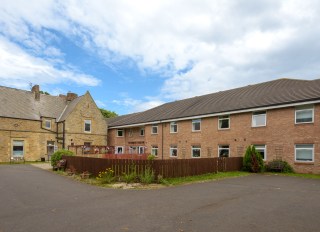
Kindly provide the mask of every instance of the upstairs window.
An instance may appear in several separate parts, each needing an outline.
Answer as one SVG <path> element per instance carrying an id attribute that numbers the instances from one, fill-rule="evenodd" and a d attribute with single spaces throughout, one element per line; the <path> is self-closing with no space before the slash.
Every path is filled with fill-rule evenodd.
<path id="1" fill-rule="evenodd" d="M 259 127 L 266 126 L 266 111 L 257 111 L 259 112 L 254 112 L 252 116 L 252 127 Z"/>
<path id="2" fill-rule="evenodd" d="M 51 129 L 51 120 L 45 120 L 45 128 L 50 129 Z"/>
<path id="3" fill-rule="evenodd" d="M 177 122 L 171 122 L 170 125 L 170 133 L 177 133 L 178 131 L 178 127 Z"/>
<path id="4" fill-rule="evenodd" d="M 144 136 L 145 134 L 145 130 L 142 126 L 142 128 L 140 128 L 140 136 Z"/>
<path id="5" fill-rule="evenodd" d="M 124 135 L 124 130 L 122 129 L 118 129 L 117 132 L 117 137 L 123 137 Z"/>
<path id="6" fill-rule="evenodd" d="M 151 132 L 151 134 L 158 134 L 158 125 L 152 125 Z"/>
<path id="7" fill-rule="evenodd" d="M 313 123 L 314 119 L 314 107 L 312 106 L 305 106 L 301 107 L 296 107 L 295 112 L 295 122 L 296 124 L 307 123 Z"/>
<path id="8" fill-rule="evenodd" d="M 200 131 L 201 131 L 201 119 L 194 119 L 196 120 L 192 120 L 192 130 L 193 132 Z"/>
<path id="9" fill-rule="evenodd" d="M 230 116 L 228 115 L 224 116 L 219 116 L 219 129 L 229 129 L 230 127 Z"/>
<path id="10" fill-rule="evenodd" d="M 84 120 L 84 130 L 85 132 L 90 133 L 91 131 L 91 120 Z"/>
<path id="11" fill-rule="evenodd" d="M 192 158 L 200 158 L 201 156 L 201 146 L 192 146 L 191 148 L 191 152 Z"/>

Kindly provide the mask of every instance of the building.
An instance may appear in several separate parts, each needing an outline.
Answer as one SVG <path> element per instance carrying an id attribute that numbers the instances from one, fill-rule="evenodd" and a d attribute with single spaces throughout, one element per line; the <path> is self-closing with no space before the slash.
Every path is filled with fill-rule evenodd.
<path id="1" fill-rule="evenodd" d="M 67 95 L 53 96 L 42 94 L 41 95 L 39 85 L 34 85 L 31 91 L 27 91 L 0 86 L 0 162 L 8 162 L 14 159 L 23 159 L 27 161 L 39 160 L 42 158 L 47 158 L 57 149 L 66 148 L 70 145 L 107 145 L 107 123 L 91 96 L 89 92 L 79 97 L 73 93 L 68 93 Z"/>
<path id="2" fill-rule="evenodd" d="M 115 147 L 115 153 L 147 153 L 154 154 L 159 159 L 175 159 L 213 157 L 232 157 L 244 155 L 246 147 L 252 144 L 259 150 L 266 162 L 276 159 L 281 159 L 290 163 L 297 172 L 312 173 L 320 173 L 320 79 L 310 80 L 279 79 L 272 81 L 243 87 L 168 103 L 143 112 L 122 116 L 108 120 L 108 145 Z"/>

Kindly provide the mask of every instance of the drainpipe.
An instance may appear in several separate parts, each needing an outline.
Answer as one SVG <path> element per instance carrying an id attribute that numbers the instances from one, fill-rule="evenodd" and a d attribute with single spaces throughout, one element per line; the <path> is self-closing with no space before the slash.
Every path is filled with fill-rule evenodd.
<path id="1" fill-rule="evenodd" d="M 164 138 L 163 127 L 164 126 L 162 122 L 161 126 L 162 128 L 162 142 L 161 147 L 162 145 L 161 149 L 162 153 L 161 151 L 162 155 L 162 161 L 163 159 L 164 143 L 163 145 Z M 160 120 L 160 122 L 161 122 L 161 121 Z"/>
<path id="2" fill-rule="evenodd" d="M 63 145 L 62 146 L 64 150 L 65 148 L 65 121 L 63 121 Z"/>

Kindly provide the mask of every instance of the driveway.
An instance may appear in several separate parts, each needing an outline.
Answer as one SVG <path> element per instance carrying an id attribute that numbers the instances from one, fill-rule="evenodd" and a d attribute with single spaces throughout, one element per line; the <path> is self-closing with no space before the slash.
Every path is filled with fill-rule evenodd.
<path id="1" fill-rule="evenodd" d="M 53 231 L 140 231 L 173 231 L 182 232 L 196 231 L 200 232 L 215 231 L 291 231 L 319 231 L 320 225 L 320 181 L 293 177 L 257 175 L 182 186 L 165 188 L 156 190 L 136 190 L 106 189 L 77 182 L 49 171 L 37 168 L 30 165 L 0 165 L 0 232 L 30 231 L 34 232 Z"/>

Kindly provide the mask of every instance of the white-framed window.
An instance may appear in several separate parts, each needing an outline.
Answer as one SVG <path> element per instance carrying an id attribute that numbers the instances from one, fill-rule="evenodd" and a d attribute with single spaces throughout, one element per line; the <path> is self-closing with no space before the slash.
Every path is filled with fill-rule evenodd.
<path id="1" fill-rule="evenodd" d="M 170 133 L 177 133 L 178 131 L 178 126 L 177 122 L 170 122 Z"/>
<path id="2" fill-rule="evenodd" d="M 295 161 L 306 162 L 313 162 L 314 160 L 314 145 L 312 144 L 296 144 L 295 147 Z"/>
<path id="3" fill-rule="evenodd" d="M 123 154 L 124 152 L 124 147 L 122 146 L 116 146 L 115 149 L 115 154 Z"/>
<path id="4" fill-rule="evenodd" d="M 24 155 L 24 140 L 13 140 L 12 143 L 12 157 L 23 157 Z"/>
<path id="5" fill-rule="evenodd" d="M 192 146 L 191 149 L 191 157 L 194 158 L 200 158 L 201 156 L 201 146 L 199 145 L 194 145 L 196 146 Z"/>
<path id="6" fill-rule="evenodd" d="M 152 124 L 151 130 L 151 134 L 158 134 L 158 125 L 154 124 L 153 126 Z"/>
<path id="7" fill-rule="evenodd" d="M 266 145 L 260 144 L 258 145 L 254 145 L 254 146 L 257 152 L 258 151 L 260 153 L 264 161 L 266 161 L 267 157 L 267 154 Z"/>
<path id="8" fill-rule="evenodd" d="M 197 131 L 201 131 L 201 119 L 195 119 L 193 120 L 192 121 L 192 131 L 195 132 Z"/>
<path id="9" fill-rule="evenodd" d="M 124 137 L 124 129 L 117 129 L 117 137 Z"/>
<path id="10" fill-rule="evenodd" d="M 266 126 L 266 111 L 256 111 L 258 112 L 253 112 L 252 119 L 252 127 L 259 127 Z"/>
<path id="11" fill-rule="evenodd" d="M 296 107 L 295 110 L 295 122 L 296 124 L 309 123 L 313 123 L 314 121 L 314 107 L 309 105 L 308 106 L 304 106 Z"/>
<path id="12" fill-rule="evenodd" d="M 219 121 L 218 125 L 218 129 L 229 129 L 230 127 L 230 116 L 228 115 L 224 115 L 226 116 L 219 116 L 218 122 Z"/>
<path id="13" fill-rule="evenodd" d="M 138 149 L 138 153 L 140 154 L 144 154 L 145 152 L 145 147 L 143 146 L 139 146 Z"/>
<path id="14" fill-rule="evenodd" d="M 84 132 L 90 133 L 91 131 L 91 120 L 84 120 Z"/>
<path id="15" fill-rule="evenodd" d="M 130 128 L 128 132 L 128 136 L 131 137 L 133 136 L 133 129 Z"/>
<path id="16" fill-rule="evenodd" d="M 171 145 L 170 148 L 170 157 L 177 157 L 178 155 L 178 149 L 176 145 Z"/>
<path id="17" fill-rule="evenodd" d="M 151 155 L 153 155 L 157 157 L 158 155 L 158 146 L 157 145 L 153 145 L 151 148 Z"/>
<path id="18" fill-rule="evenodd" d="M 218 153 L 219 157 L 229 157 L 230 155 L 230 149 L 229 145 L 219 145 L 218 148 Z"/>
<path id="19" fill-rule="evenodd" d="M 45 128 L 50 129 L 51 129 L 51 120 L 45 120 Z"/>
<path id="20" fill-rule="evenodd" d="M 144 127 L 141 127 L 140 130 L 140 136 L 144 136 L 145 135 L 145 131 Z"/>
<path id="21" fill-rule="evenodd" d="M 137 153 L 136 149 L 137 151 L 137 147 L 135 146 L 130 146 L 129 149 L 129 154 L 136 154 Z"/>

